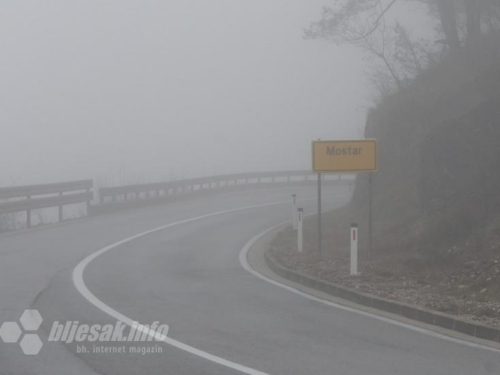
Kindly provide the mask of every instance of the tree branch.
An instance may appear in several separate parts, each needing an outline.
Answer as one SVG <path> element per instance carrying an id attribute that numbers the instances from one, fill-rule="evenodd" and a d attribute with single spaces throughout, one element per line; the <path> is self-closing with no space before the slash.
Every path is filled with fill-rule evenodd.
<path id="1" fill-rule="evenodd" d="M 376 31 L 385 15 L 392 7 L 398 0 L 392 0 L 387 6 L 378 16 L 372 28 L 367 32 L 363 35 L 352 40 L 350 41 L 354 42 L 358 40 L 362 40 L 366 38 L 372 34 Z M 380 1 L 376 3 L 378 4 L 377 5 L 381 2 Z"/>

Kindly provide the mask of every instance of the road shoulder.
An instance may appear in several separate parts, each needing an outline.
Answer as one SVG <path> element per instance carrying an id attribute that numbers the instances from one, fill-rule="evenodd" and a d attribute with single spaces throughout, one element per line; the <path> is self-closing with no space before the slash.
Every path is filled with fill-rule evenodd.
<path id="1" fill-rule="evenodd" d="M 452 340 L 490 348 L 494 350 L 500 350 L 500 343 L 471 336 L 450 329 L 446 329 L 435 325 L 425 323 L 396 314 L 370 307 L 341 298 L 337 297 L 313 287 L 304 284 L 279 275 L 269 267 L 265 254 L 271 241 L 285 226 L 281 226 L 270 231 L 258 239 L 249 249 L 247 255 L 247 260 L 249 265 L 254 271 L 263 276 L 285 286 L 289 287 L 318 299 L 350 309 L 353 309 L 365 314 L 376 316 L 410 327 L 415 327 L 415 330 L 425 333 L 439 335 L 448 338 Z"/>

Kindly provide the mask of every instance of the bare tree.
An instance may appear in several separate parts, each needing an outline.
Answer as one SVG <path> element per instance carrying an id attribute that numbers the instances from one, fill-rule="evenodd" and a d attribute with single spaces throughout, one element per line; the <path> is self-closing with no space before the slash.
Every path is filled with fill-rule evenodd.
<path id="1" fill-rule="evenodd" d="M 310 27 L 303 32 L 306 39 L 324 39 L 339 44 L 351 44 L 367 52 L 381 61 L 389 73 L 394 83 L 398 88 L 402 88 L 402 82 L 394 63 L 391 58 L 389 50 L 390 49 L 389 38 L 385 17 L 386 13 L 390 10 L 397 0 L 392 0 L 388 3 L 385 3 L 381 0 L 369 0 L 361 2 L 353 0 L 347 0 L 339 10 L 333 10 L 332 8 L 324 7 L 322 13 L 322 17 L 319 21 L 311 23 Z"/>
<path id="2" fill-rule="evenodd" d="M 346 0 L 339 9 L 323 8 L 322 17 L 319 21 L 313 23 L 303 32 L 306 39 L 323 39 L 339 44 L 349 44 L 359 48 L 380 63 L 383 69 L 376 65 L 370 78 L 375 89 L 383 96 L 392 91 L 391 86 L 393 84 L 400 91 L 409 80 L 424 69 L 429 58 L 428 45 L 422 41 L 415 40 L 405 28 L 398 22 L 392 24 L 387 21 L 386 16 L 397 0 L 372 0 L 364 1 Z"/>
<path id="3" fill-rule="evenodd" d="M 317 39 L 327 39 L 339 44 L 343 43 L 354 44 L 363 43 L 384 26 L 386 16 L 397 2 L 417 2 L 425 4 L 428 8 L 430 14 L 435 15 L 439 23 L 439 31 L 443 33 L 444 39 L 440 41 L 449 48 L 450 55 L 459 56 L 464 48 L 472 54 L 480 43 L 483 29 L 498 30 L 500 26 L 500 0 L 366 0 L 362 1 L 356 0 L 342 0 L 340 6 L 335 9 L 325 6 L 322 11 L 322 16 L 320 20 L 312 23 L 305 33 L 306 38 Z"/>
<path id="4" fill-rule="evenodd" d="M 432 0 L 428 2 L 428 3 L 432 12 L 434 4 L 436 7 L 440 22 L 440 26 L 443 33 L 445 37 L 445 43 L 449 48 L 451 54 L 455 55 L 459 54 L 461 49 L 461 45 L 459 35 L 459 31 L 457 21 L 456 0 Z"/>

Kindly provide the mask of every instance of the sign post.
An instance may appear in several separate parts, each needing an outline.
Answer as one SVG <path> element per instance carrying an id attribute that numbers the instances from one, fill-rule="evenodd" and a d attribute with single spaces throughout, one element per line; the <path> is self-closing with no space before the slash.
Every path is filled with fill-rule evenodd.
<path id="1" fill-rule="evenodd" d="M 317 222 L 318 227 L 317 238 L 318 248 L 318 252 L 321 259 L 322 257 L 322 209 L 321 205 L 322 201 L 321 196 L 322 195 L 321 188 L 321 184 L 322 174 L 318 172 L 318 179 L 317 183 L 318 193 L 318 213 L 317 217 L 318 223 Z"/>
<path id="2" fill-rule="evenodd" d="M 372 214 L 373 192 L 373 186 L 372 175 L 370 172 L 369 179 L 369 198 L 368 219 L 368 250 L 370 259 L 371 261 L 372 255 Z"/>
<path id="3" fill-rule="evenodd" d="M 377 171 L 377 141 L 373 139 L 363 139 L 361 140 L 318 140 L 312 142 L 312 170 L 318 174 L 318 251 L 321 258 L 322 254 L 321 209 L 321 185 L 322 173 L 372 172 Z M 370 173 L 369 180 L 369 218 L 368 231 L 369 238 L 368 249 L 371 255 L 372 241 L 372 174 Z"/>

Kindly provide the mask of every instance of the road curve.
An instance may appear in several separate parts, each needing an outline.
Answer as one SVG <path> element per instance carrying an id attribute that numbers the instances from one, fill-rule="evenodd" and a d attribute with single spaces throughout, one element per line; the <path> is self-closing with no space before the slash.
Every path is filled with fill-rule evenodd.
<path id="1" fill-rule="evenodd" d="M 256 235 L 290 217 L 289 188 L 226 194 L 116 215 L 94 218 L 61 226 L 0 238 L 0 310 L 3 321 L 16 320 L 27 307 L 39 309 L 44 319 L 41 334 L 45 344 L 38 356 L 24 356 L 15 344 L 0 344 L 0 373 L 5 374 L 225 374 L 450 374 L 498 374 L 500 370 L 500 353 L 444 340 L 375 319 L 313 301 L 265 282 L 245 270 L 239 262 L 239 252 Z M 169 340 L 157 343 L 163 352 L 146 354 L 115 354 L 77 353 L 78 345 L 46 342 L 46 336 L 54 321 L 77 321 L 90 324 L 114 323 L 113 314 L 96 304 L 96 300 L 123 316 L 144 323 L 158 321 L 170 325 Z M 296 189 L 307 212 L 314 211 L 314 189 L 304 188 Z M 332 188 L 325 193 L 330 208 L 344 203 L 341 188 Z M 82 282 L 95 300 L 90 299 L 74 281 L 74 269 L 80 264 Z M 131 239 L 154 228 L 162 228 Z"/>

